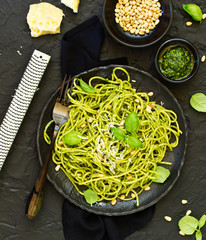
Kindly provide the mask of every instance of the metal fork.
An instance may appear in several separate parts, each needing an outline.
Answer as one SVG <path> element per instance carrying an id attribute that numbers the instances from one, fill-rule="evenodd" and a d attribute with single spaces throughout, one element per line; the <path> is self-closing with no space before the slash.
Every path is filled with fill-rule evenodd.
<path id="1" fill-rule="evenodd" d="M 43 189 L 47 174 L 48 167 L 50 160 L 52 156 L 52 153 L 55 141 L 58 131 L 62 124 L 66 122 L 68 119 L 68 110 L 69 100 L 67 96 L 67 92 L 70 84 L 71 84 L 70 91 L 71 93 L 73 85 L 73 81 L 71 81 L 70 76 L 68 82 L 65 84 L 67 77 L 66 75 L 60 87 L 59 93 L 54 106 L 52 115 L 55 125 L 51 142 L 50 146 L 50 150 L 45 160 L 38 178 L 37 179 L 32 191 L 29 196 L 27 201 L 26 208 L 26 216 L 31 219 L 32 218 L 36 216 L 41 206 L 42 197 L 43 193 Z"/>

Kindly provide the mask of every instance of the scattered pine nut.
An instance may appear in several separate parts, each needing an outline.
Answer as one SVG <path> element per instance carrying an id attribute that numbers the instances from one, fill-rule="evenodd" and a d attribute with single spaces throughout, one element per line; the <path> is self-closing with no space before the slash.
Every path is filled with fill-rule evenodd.
<path id="1" fill-rule="evenodd" d="M 136 151 L 135 150 L 131 152 L 130 151 L 130 155 L 134 155 Z"/>
<path id="2" fill-rule="evenodd" d="M 131 195 L 132 198 L 135 198 L 136 196 L 133 192 Z"/>
<path id="3" fill-rule="evenodd" d="M 150 92 L 146 95 L 150 96 L 153 96 L 153 92 Z"/>
<path id="4" fill-rule="evenodd" d="M 149 113 L 151 113 L 152 112 L 150 106 L 149 109 L 147 105 L 146 111 Z"/>
<path id="5" fill-rule="evenodd" d="M 173 220 L 172 219 L 170 216 L 165 216 L 165 218 L 164 216 L 165 220 L 169 222 Z"/>
<path id="6" fill-rule="evenodd" d="M 123 126 L 125 122 L 125 120 L 122 120 L 120 123 L 121 126 Z"/>
<path id="7" fill-rule="evenodd" d="M 60 167 L 60 165 L 58 165 L 55 167 L 55 171 L 59 171 Z"/>
<path id="8" fill-rule="evenodd" d="M 122 200 L 126 199 L 125 198 L 125 195 L 121 195 L 120 198 Z"/>
<path id="9" fill-rule="evenodd" d="M 190 210 L 189 209 L 186 213 L 187 216 L 191 214 L 193 212 Z"/>
<path id="10" fill-rule="evenodd" d="M 112 109 L 112 105 L 110 105 L 106 108 L 109 110 L 111 110 Z"/>
<path id="11" fill-rule="evenodd" d="M 139 110 L 141 110 L 141 105 L 138 105 L 137 108 Z"/>
<path id="12" fill-rule="evenodd" d="M 141 152 L 138 152 L 137 156 L 140 157 L 141 156 Z"/>
<path id="13" fill-rule="evenodd" d="M 84 123 L 81 125 L 81 129 L 82 128 L 86 127 L 86 123 Z"/>
<path id="14" fill-rule="evenodd" d="M 183 199 L 182 202 L 182 204 L 187 204 L 188 202 L 188 201 Z"/>
<path id="15" fill-rule="evenodd" d="M 129 174 L 127 177 L 127 180 L 131 180 L 132 178 L 131 174 L 130 176 Z"/>
<path id="16" fill-rule="evenodd" d="M 139 99 L 137 99 L 133 100 L 137 103 L 139 103 Z"/>
<path id="17" fill-rule="evenodd" d="M 203 20 L 206 19 L 206 13 L 204 13 L 202 17 Z"/>
<path id="18" fill-rule="evenodd" d="M 88 120 L 89 123 L 92 123 L 93 121 L 94 120 L 90 117 Z"/>
<path id="19" fill-rule="evenodd" d="M 192 25 L 192 22 L 188 21 L 187 23 L 186 21 L 186 26 L 188 26 L 188 27 Z"/>
<path id="20" fill-rule="evenodd" d="M 179 234 L 183 236 L 185 236 L 185 233 L 181 231 L 179 231 Z"/>
<path id="21" fill-rule="evenodd" d="M 206 56 L 204 54 L 201 58 L 201 62 L 205 62 L 206 58 Z"/>
<path id="22" fill-rule="evenodd" d="M 147 187 L 143 190 L 148 191 L 150 190 L 150 186 Z"/>
<path id="23" fill-rule="evenodd" d="M 116 204 L 117 200 L 115 199 L 114 198 L 111 202 L 111 205 L 114 206 Z"/>
<path id="24" fill-rule="evenodd" d="M 104 175 L 102 174 L 98 174 L 99 179 L 100 178 L 103 178 Z"/>

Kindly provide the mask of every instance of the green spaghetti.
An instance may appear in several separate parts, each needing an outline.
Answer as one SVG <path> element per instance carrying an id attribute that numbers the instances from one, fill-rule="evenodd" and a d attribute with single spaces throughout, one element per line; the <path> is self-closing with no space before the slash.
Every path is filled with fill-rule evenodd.
<path id="1" fill-rule="evenodd" d="M 85 189 L 92 189 L 98 196 L 98 201 L 106 200 L 115 202 L 118 198 L 124 200 L 129 200 L 136 197 L 138 205 L 138 196 L 142 191 L 150 186 L 157 174 L 155 171 L 157 166 L 161 164 L 172 164 L 163 160 L 167 149 L 171 150 L 178 145 L 179 137 L 181 133 L 177 120 L 177 116 L 172 110 L 168 110 L 162 106 L 150 100 L 150 94 L 143 92 L 137 92 L 132 87 L 129 74 L 125 69 L 118 67 L 113 69 L 111 79 L 101 77 L 97 76 L 90 78 L 88 85 L 85 89 L 79 83 L 81 79 L 74 79 L 74 84 L 71 95 L 68 94 L 71 102 L 68 121 L 62 125 L 58 133 L 56 140 L 52 159 L 55 164 L 59 165 L 80 194 L 84 195 Z M 139 124 L 137 130 L 131 133 L 126 130 L 125 125 L 125 120 L 132 112 L 137 115 Z M 127 136 L 131 136 L 142 143 L 138 147 L 132 147 L 127 140 Z M 119 132 L 123 134 L 123 139 L 119 140 L 114 135 L 111 130 L 112 128 L 120 129 Z M 125 81 L 117 77 L 117 71 L 122 71 L 127 78 Z M 104 82 L 95 85 L 94 80 Z M 81 139 L 75 145 L 75 137 Z"/>

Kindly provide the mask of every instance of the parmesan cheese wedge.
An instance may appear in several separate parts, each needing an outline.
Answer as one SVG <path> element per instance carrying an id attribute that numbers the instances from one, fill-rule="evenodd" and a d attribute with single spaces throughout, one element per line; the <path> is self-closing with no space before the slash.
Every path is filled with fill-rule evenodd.
<path id="1" fill-rule="evenodd" d="M 61 0 L 61 4 L 62 3 L 73 10 L 74 13 L 78 13 L 78 9 L 80 1 L 81 0 Z"/>
<path id="2" fill-rule="evenodd" d="M 30 7 L 29 11 L 27 15 L 27 22 L 31 31 L 31 36 L 34 37 L 38 37 L 42 35 L 49 34 L 53 34 L 60 33 L 60 27 L 64 14 L 62 10 L 56 7 L 49 3 L 45 2 L 40 2 L 42 3 L 35 4 L 31 4 Z"/>

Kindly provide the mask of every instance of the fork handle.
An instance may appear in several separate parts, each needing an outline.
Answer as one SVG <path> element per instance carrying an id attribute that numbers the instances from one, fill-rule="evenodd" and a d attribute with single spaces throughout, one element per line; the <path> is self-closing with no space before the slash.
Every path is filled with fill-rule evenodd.
<path id="1" fill-rule="evenodd" d="M 50 160 L 52 156 L 52 152 L 54 145 L 56 137 L 54 136 L 51 143 L 50 150 L 47 156 L 41 169 L 41 171 L 39 175 L 33 188 L 33 189 L 28 197 L 25 212 L 26 212 L 26 216 L 30 219 L 36 216 L 38 213 L 41 207 L 42 197 L 43 193 L 43 189 L 45 182 L 47 174 L 48 167 Z"/>

